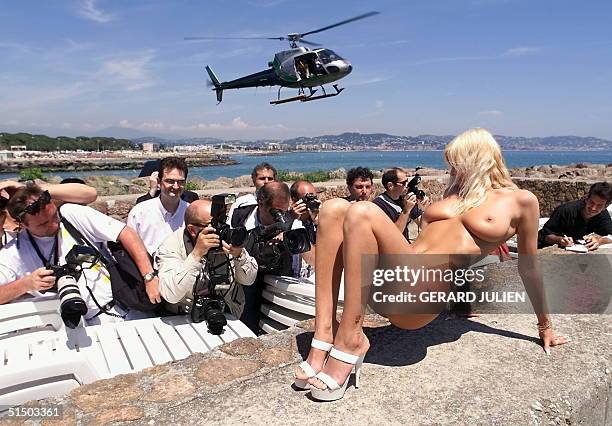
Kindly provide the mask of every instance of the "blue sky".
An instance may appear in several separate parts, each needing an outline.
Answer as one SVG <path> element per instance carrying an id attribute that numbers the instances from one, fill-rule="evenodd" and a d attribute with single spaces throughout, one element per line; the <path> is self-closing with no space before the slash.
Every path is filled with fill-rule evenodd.
<path id="1" fill-rule="evenodd" d="M 338 1 L 255 0 L 161 1 L 85 0 L 2 1 L 0 11 L 3 29 L 0 39 L 0 131 L 40 131 L 55 135 L 93 134 L 96 130 L 113 126 L 133 128 L 148 133 L 249 139 L 311 136 L 349 131 L 390 133 L 399 135 L 454 134 L 473 126 L 485 126 L 497 134 L 534 136 L 574 134 L 612 139 L 612 34 L 609 21 L 612 5 L 609 0 L 582 2 L 562 0 L 424 0 Z M 337 97 L 321 101 L 272 106 L 267 102 L 277 96 L 275 87 L 226 91 L 223 102 L 217 106 L 214 94 L 206 85 L 205 65 L 209 63 L 223 81 L 265 69 L 275 52 L 286 49 L 286 42 L 260 40 L 185 42 L 184 36 L 278 36 L 311 30 L 375 9 L 382 14 L 308 37 L 352 61 L 354 72 L 339 82 L 347 90 Z"/>

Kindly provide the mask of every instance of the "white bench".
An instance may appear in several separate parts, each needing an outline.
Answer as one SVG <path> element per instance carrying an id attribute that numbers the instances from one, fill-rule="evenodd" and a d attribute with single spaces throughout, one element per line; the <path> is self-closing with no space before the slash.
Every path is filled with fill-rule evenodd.
<path id="1" fill-rule="evenodd" d="M 281 276 L 267 275 L 264 279 L 265 285 L 262 294 L 264 300 L 260 309 L 262 316 L 259 326 L 268 333 L 285 329 L 300 321 L 314 318 L 315 312 L 315 293 L 314 276 L 311 278 L 296 278 Z M 343 303 L 343 281 L 341 281 L 339 297 L 339 304 Z"/>
<path id="2" fill-rule="evenodd" d="M 137 320 L 69 329 L 64 327 L 58 312 L 59 301 L 55 299 L 31 302 L 19 302 L 0 306 L 0 324 L 3 330 L 0 334 L 0 406 L 18 405 L 32 399 L 39 399 L 62 394 L 80 385 L 120 374 L 137 372 L 148 367 L 182 359 L 196 352 L 207 352 L 215 347 L 241 337 L 256 337 L 242 322 L 227 314 L 228 324 L 220 336 L 209 334 L 206 323 L 191 323 L 189 316 L 177 316 Z M 61 324 L 57 324 L 57 317 Z"/>

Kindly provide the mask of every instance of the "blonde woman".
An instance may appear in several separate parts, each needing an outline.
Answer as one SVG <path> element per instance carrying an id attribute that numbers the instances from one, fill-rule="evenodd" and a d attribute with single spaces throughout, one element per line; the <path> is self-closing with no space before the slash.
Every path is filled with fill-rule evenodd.
<path id="1" fill-rule="evenodd" d="M 354 368 L 358 384 L 360 366 L 370 344 L 362 329 L 363 314 L 370 294 L 373 270 L 382 266 L 392 267 L 388 261 L 398 260 L 411 267 L 452 269 L 461 266 L 465 267 L 486 255 L 513 236 L 518 235 L 519 272 L 537 314 L 539 335 L 547 354 L 551 347 L 565 343 L 567 339 L 554 336 L 542 289 L 542 278 L 536 262 L 539 209 L 538 200 L 531 192 L 518 189 L 511 180 L 499 147 L 491 134 L 483 129 L 472 129 L 458 136 L 446 146 L 444 155 L 450 169 L 450 181 L 442 200 L 429 206 L 424 214 L 422 232 L 411 246 L 381 209 L 371 203 L 350 203 L 341 199 L 330 200 L 321 207 L 317 240 L 317 252 L 327 254 L 316 258 L 316 317 L 313 344 L 307 359 L 296 373 L 295 387 L 302 388 L 310 386 L 312 396 L 318 400 L 335 400 L 343 397 L 351 373 Z M 420 328 L 432 321 L 445 307 L 445 303 L 425 304 L 411 303 L 409 307 L 402 305 L 400 311 L 383 307 L 383 313 L 396 326 L 408 329 Z M 418 300 L 419 292 L 434 291 L 451 292 L 450 285 L 443 282 L 420 282 L 410 288 Z M 337 323 L 335 316 L 342 270 L 344 270 L 344 307 L 341 322 Z M 392 293 L 399 288 L 390 285 L 386 291 Z M 383 257 L 378 255 L 402 255 Z"/>

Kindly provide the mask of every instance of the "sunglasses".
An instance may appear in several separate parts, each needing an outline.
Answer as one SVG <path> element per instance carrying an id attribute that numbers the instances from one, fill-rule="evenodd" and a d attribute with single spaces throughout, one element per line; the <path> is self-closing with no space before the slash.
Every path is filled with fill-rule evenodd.
<path id="1" fill-rule="evenodd" d="M 396 183 L 396 185 L 406 186 L 408 183 L 409 182 L 407 178 L 406 180 L 399 182 Z"/>
<path id="2" fill-rule="evenodd" d="M 19 215 L 18 220 L 22 221 L 26 214 L 35 215 L 39 213 L 43 209 L 51 202 L 51 197 L 48 191 L 44 191 L 37 200 L 28 205 L 24 209 Z"/>
<path id="3" fill-rule="evenodd" d="M 176 184 L 179 186 L 183 186 L 186 184 L 186 180 L 184 179 L 180 180 L 172 179 L 167 178 L 169 179 L 163 179 L 163 182 L 168 185 L 170 186 L 174 186 Z"/>

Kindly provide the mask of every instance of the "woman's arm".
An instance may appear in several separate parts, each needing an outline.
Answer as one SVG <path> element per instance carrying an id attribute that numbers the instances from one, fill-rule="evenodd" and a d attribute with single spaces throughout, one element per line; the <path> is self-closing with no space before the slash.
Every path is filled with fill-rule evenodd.
<path id="1" fill-rule="evenodd" d="M 52 199 L 62 202 L 86 205 L 95 201 L 97 197 L 97 193 L 96 189 L 88 185 L 76 183 L 55 184 L 51 184 L 38 180 L 36 182 L 43 191 L 47 190 L 51 196 Z M 11 180 L 8 180 L 0 182 L 0 191 L 6 191 L 11 197 L 17 189 L 25 186 L 25 183 Z"/>
<path id="2" fill-rule="evenodd" d="M 97 192 L 95 188 L 84 184 L 75 183 L 51 184 L 41 183 L 41 188 L 48 191 L 52 199 L 61 201 L 66 203 L 70 203 L 86 205 L 95 201 L 97 197 Z"/>
<path id="3" fill-rule="evenodd" d="M 517 229 L 519 257 L 518 264 L 519 273 L 538 319 L 538 330 L 546 353 L 550 354 L 550 347 L 562 344 L 568 341 L 563 337 L 555 337 L 552 328 L 552 324 L 548 309 L 542 275 L 537 256 L 537 249 L 539 206 L 537 198 L 529 191 L 521 190 L 517 193 L 519 208 L 521 213 Z"/>

